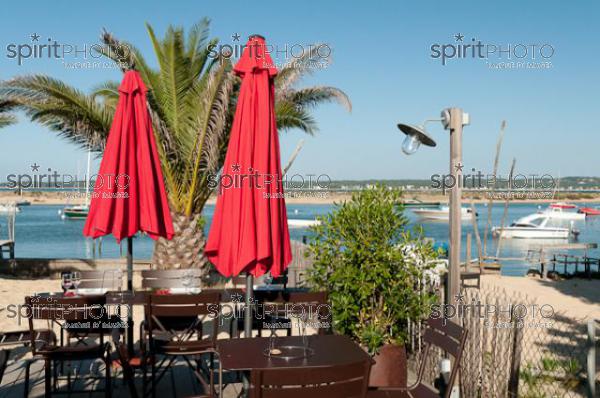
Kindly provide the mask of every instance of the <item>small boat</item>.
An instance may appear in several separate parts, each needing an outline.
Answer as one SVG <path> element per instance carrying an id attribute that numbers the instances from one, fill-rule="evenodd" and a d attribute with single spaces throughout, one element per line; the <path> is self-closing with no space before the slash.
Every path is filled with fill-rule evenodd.
<path id="1" fill-rule="evenodd" d="M 89 205 L 78 205 L 76 206 L 65 207 L 60 213 L 62 219 L 86 219 L 89 211 Z"/>
<path id="2" fill-rule="evenodd" d="M 412 200 L 408 200 L 402 203 L 405 208 L 426 208 L 424 207 L 431 208 L 437 208 L 441 205 L 440 202 L 426 202 L 416 199 Z"/>
<path id="3" fill-rule="evenodd" d="M 291 228 L 307 228 L 313 226 L 319 225 L 322 223 L 318 220 L 296 219 L 288 219 L 288 227 Z"/>
<path id="4" fill-rule="evenodd" d="M 551 219 L 574 220 L 584 220 L 586 215 L 587 214 L 575 211 L 574 210 L 578 208 L 576 206 L 564 203 L 556 203 L 550 205 L 547 209 L 540 213 L 546 215 Z"/>
<path id="5" fill-rule="evenodd" d="M 550 204 L 550 208 L 570 209 L 575 209 L 578 207 L 575 205 L 570 203 L 562 202 L 557 202 Z"/>
<path id="6" fill-rule="evenodd" d="M 591 216 L 595 216 L 600 215 L 600 209 L 596 208 L 588 207 L 584 207 L 579 209 L 579 213 L 583 213 L 584 215 Z"/>
<path id="7" fill-rule="evenodd" d="M 87 157 L 87 169 L 85 181 L 85 204 L 81 205 L 68 206 L 58 212 L 58 213 L 64 221 L 66 219 L 77 220 L 86 219 L 88 215 L 89 211 L 90 203 L 89 186 L 90 180 L 91 156 L 91 150 L 92 149 L 88 148 Z"/>
<path id="8" fill-rule="evenodd" d="M 31 202 L 27 200 L 19 200 L 21 201 L 17 201 L 16 204 L 19 207 L 26 206 L 30 206 L 31 204 Z"/>
<path id="9" fill-rule="evenodd" d="M 551 227 L 547 226 L 548 222 L 551 218 L 544 212 L 529 215 L 517 220 L 507 227 L 492 227 L 492 236 L 513 239 L 511 238 L 524 239 L 568 239 L 570 234 L 572 233 L 571 229 L 562 227 Z"/>
<path id="10" fill-rule="evenodd" d="M 10 203 L 6 204 L 0 204 L 0 214 L 7 214 L 13 212 L 18 213 L 22 210 L 14 203 Z"/>
<path id="11" fill-rule="evenodd" d="M 441 207 L 431 209 L 427 208 L 412 209 L 413 213 L 423 219 L 434 220 L 439 220 L 448 221 L 450 211 L 448 206 L 439 206 Z M 462 207 L 461 210 L 461 220 L 470 220 L 472 217 L 472 211 L 470 208 L 466 208 Z M 478 215 L 476 212 L 475 214 L 476 218 Z"/>

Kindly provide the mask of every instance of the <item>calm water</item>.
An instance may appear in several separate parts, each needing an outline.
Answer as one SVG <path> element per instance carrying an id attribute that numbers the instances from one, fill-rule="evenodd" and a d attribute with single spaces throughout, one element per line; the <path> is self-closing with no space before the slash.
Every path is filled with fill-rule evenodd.
<path id="1" fill-rule="evenodd" d="M 93 258 L 93 242 L 82 236 L 83 221 L 62 220 L 57 213 L 63 206 L 27 206 L 17 215 L 16 228 L 16 257 L 56 258 Z M 333 209 L 333 205 L 288 205 L 288 218 L 312 219 L 316 216 L 325 214 Z M 600 217 L 589 217 L 584 221 L 576 222 L 576 228 L 580 230 L 579 242 L 600 242 Z M 506 257 L 524 256 L 533 240 L 503 240 L 501 256 Z M 441 222 L 428 222 L 422 224 L 426 235 L 440 242 L 448 242 L 448 224 Z M 538 204 L 514 204 L 509 207 L 507 222 L 509 223 L 518 218 L 538 211 Z M 151 257 L 153 241 L 145 236 L 134 239 L 134 254 L 136 258 L 146 259 Z M 121 254 L 121 248 L 112 237 L 105 237 L 102 246 L 102 258 L 118 258 Z M 509 275 L 523 275 L 528 266 L 521 263 L 514 263 L 503 266 L 503 273 Z M 497 203 L 492 209 L 492 225 L 500 225 L 504 206 Z M 477 208 L 479 215 L 479 230 L 482 238 L 487 215 L 487 208 L 480 204 Z M 310 233 L 304 229 L 290 229 L 292 239 L 299 240 Z M 6 238 L 6 217 L 0 214 L 0 239 Z M 463 224 L 463 256 L 465 251 L 466 234 L 473 231 L 469 221 Z M 412 226 L 419 221 L 410 210 L 405 210 Z M 214 206 L 207 206 L 204 213 L 209 221 L 212 217 Z M 496 241 L 490 240 L 491 246 L 488 250 L 488 254 L 496 254 Z M 477 257 L 475 240 L 473 236 L 473 249 L 472 258 Z M 600 252 L 596 250 L 590 252 L 590 256 L 600 257 Z"/>

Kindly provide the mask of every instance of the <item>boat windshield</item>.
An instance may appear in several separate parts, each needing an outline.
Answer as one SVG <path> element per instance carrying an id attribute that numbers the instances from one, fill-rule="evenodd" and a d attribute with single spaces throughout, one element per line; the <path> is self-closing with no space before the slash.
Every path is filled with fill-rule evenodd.
<path id="1" fill-rule="evenodd" d="M 521 222 L 517 221 L 512 223 L 510 227 L 516 227 L 535 228 L 540 227 L 543 222 L 544 222 L 545 218 L 539 217 L 541 218 L 537 218 L 531 219 L 525 222 Z"/>

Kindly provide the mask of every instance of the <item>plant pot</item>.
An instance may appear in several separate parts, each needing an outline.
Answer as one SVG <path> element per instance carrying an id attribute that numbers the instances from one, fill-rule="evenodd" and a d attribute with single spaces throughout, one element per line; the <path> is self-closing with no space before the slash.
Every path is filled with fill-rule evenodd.
<path id="1" fill-rule="evenodd" d="M 369 383 L 369 387 L 406 387 L 407 383 L 407 357 L 405 347 L 389 344 L 385 344 L 373 358 L 375 362 L 371 367 Z"/>

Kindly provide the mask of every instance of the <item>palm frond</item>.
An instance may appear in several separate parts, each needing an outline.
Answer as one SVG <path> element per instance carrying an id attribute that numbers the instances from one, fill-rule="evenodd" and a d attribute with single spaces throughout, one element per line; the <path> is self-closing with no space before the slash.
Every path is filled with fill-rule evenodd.
<path id="1" fill-rule="evenodd" d="M 120 83 L 116 81 L 107 81 L 103 83 L 94 87 L 91 95 L 94 100 L 98 100 L 102 101 L 105 105 L 109 107 L 114 111 L 118 102 L 119 98 L 119 90 L 118 90 Z"/>
<path id="2" fill-rule="evenodd" d="M 112 122 L 112 112 L 103 105 L 95 101 L 93 97 L 82 92 L 57 79 L 42 75 L 34 75 L 18 77 L 2 83 L 0 87 L 0 97 L 15 104 L 15 108 L 22 109 L 32 119 L 48 127 L 69 139 L 84 146 L 92 145 L 93 150 L 102 150 Z"/>
<path id="3" fill-rule="evenodd" d="M 103 47 L 95 48 L 96 51 L 108 58 L 112 60 L 124 71 L 135 69 L 136 65 L 136 60 L 135 53 L 132 46 L 128 43 L 121 42 L 114 37 L 111 33 L 104 29 L 101 35 L 101 41 L 106 45 Z"/>
<path id="4" fill-rule="evenodd" d="M 277 127 L 280 132 L 289 129 L 296 128 L 310 135 L 314 135 L 317 130 L 317 123 L 307 110 L 297 106 L 294 103 L 286 101 L 278 101 L 275 105 L 276 118 L 277 122 Z"/>
<path id="5" fill-rule="evenodd" d="M 0 101 L 0 128 L 17 123 L 17 117 L 10 113 L 15 109 L 15 104 L 8 101 Z"/>
<path id="6" fill-rule="evenodd" d="M 331 55 L 329 51 L 324 54 L 318 50 L 326 44 L 318 43 L 312 45 L 297 58 L 283 66 L 274 80 L 276 91 L 286 91 L 292 88 L 302 77 L 313 73 L 315 69 L 315 66 L 324 63 L 328 64 L 330 61 Z"/>
<path id="7" fill-rule="evenodd" d="M 305 88 L 298 90 L 293 90 L 280 92 L 281 99 L 295 104 L 301 107 L 315 107 L 324 102 L 336 102 L 346 108 L 348 112 L 352 112 L 352 105 L 348 96 L 341 90 L 334 87 L 324 86 L 315 86 L 313 87 Z"/>

